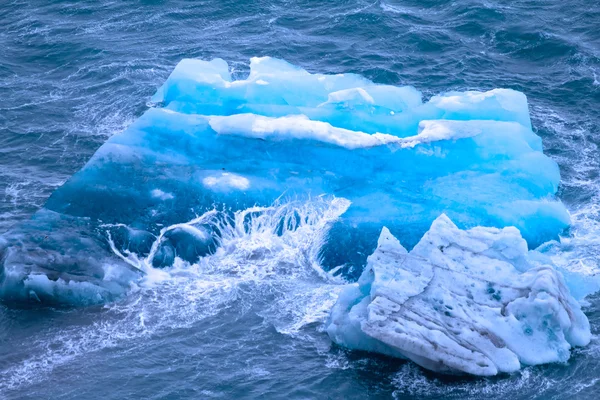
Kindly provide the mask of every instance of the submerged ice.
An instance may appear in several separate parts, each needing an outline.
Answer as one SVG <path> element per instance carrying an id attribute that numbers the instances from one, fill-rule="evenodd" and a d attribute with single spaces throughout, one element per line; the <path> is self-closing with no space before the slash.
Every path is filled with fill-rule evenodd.
<path id="1" fill-rule="evenodd" d="M 1 301 L 76 305 L 101 303 L 117 299 L 156 270 L 182 262 L 192 264 L 245 245 L 239 238 L 257 243 L 261 236 L 253 227 L 268 216 L 270 235 L 279 236 L 325 220 L 311 251 L 310 268 L 327 280 L 334 274 L 351 281 L 362 275 L 358 285 L 347 288 L 333 312 L 329 333 L 342 345 L 406 357 L 432 369 L 450 369 L 482 374 L 514 370 L 520 365 L 566 360 L 570 346 L 586 343 L 586 320 L 564 284 L 560 273 L 527 251 L 527 244 L 532 247 L 557 238 L 569 226 L 569 214 L 555 195 L 561 178 L 556 163 L 543 154 L 541 140 L 532 130 L 525 95 L 508 89 L 443 93 L 424 102 L 416 88 L 377 84 L 354 74 L 315 75 L 278 59 L 252 58 L 248 78 L 234 80 L 225 61 L 182 60 L 152 99 L 154 105 L 125 131 L 110 138 L 77 173 L 58 189 L 32 218 L 0 236 L 0 297 Z M 424 238 L 441 241 L 442 233 L 451 231 L 469 243 L 455 243 L 440 257 Z M 387 248 L 410 261 L 395 267 L 376 263 Z M 421 351 L 409 349 L 397 330 L 422 337 Z M 324 217 L 318 202 L 335 205 L 334 216 Z M 512 344 L 518 335 L 536 346 L 516 349 Z M 405 313 L 417 311 L 430 322 L 409 320 Z M 412 249 L 409 258 L 393 236 Z M 468 340 L 455 332 L 471 327 Z M 441 268 L 438 262 L 451 260 L 453 267 Z M 489 246 L 481 254 L 469 246 Z M 307 204 L 309 208 L 290 208 L 288 204 Z M 591 285 L 577 294 L 584 295 L 598 285 Z M 445 275 L 447 280 L 431 280 L 433 275 Z M 377 248 L 365 271 L 366 258 Z M 439 334 L 427 323 L 441 326 Z M 430 302 L 439 295 L 444 304 Z"/>
<path id="2" fill-rule="evenodd" d="M 477 227 L 466 231 L 459 229 L 443 214 L 434 221 L 430 229 L 409 253 L 387 228 L 383 228 L 375 251 L 368 259 L 367 265 L 357 283 L 344 289 L 332 311 L 327 330 L 332 340 L 343 346 L 409 359 L 426 368 L 441 372 L 460 372 L 486 376 L 519 370 L 519 366 L 568 361 L 571 346 L 584 346 L 590 342 L 590 326 L 578 303 L 570 294 L 561 274 L 538 253 L 529 251 L 518 230 L 512 227 L 502 229 Z"/>

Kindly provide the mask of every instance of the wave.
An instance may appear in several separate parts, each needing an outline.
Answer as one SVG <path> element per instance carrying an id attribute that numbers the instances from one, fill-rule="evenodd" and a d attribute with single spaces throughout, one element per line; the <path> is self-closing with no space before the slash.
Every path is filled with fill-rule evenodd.
<path id="1" fill-rule="evenodd" d="M 42 380 L 55 369 L 96 352 L 125 345 L 141 348 L 146 341 L 174 330 L 186 329 L 201 321 L 207 321 L 231 308 L 239 310 L 258 309 L 263 318 L 283 334 L 306 339 L 305 329 L 323 324 L 345 281 L 333 273 L 322 270 L 319 266 L 318 249 L 332 224 L 349 206 L 348 200 L 336 198 L 315 198 L 308 202 L 290 201 L 268 207 L 254 207 L 231 214 L 221 211 L 210 211 L 189 222 L 163 228 L 153 242 L 152 251 L 146 255 L 124 250 L 111 238 L 113 253 L 141 272 L 127 289 L 127 296 L 120 301 L 111 303 L 92 313 L 90 325 L 85 318 L 66 321 L 65 326 L 53 327 L 43 334 L 45 339 L 27 343 L 28 348 L 22 359 L 17 359 L 3 371 L 4 378 L 0 382 L 0 393 L 12 391 Z M 181 228 L 193 231 L 201 224 L 209 224 L 218 229 L 220 246 L 218 250 L 191 263 L 176 256 L 172 266 L 164 268 L 154 268 L 150 254 L 157 254 L 169 233 Z M 56 284 L 54 295 L 65 302 L 78 303 L 73 287 Z M 107 239 L 123 226 L 103 226 Z M 28 290 L 40 290 L 38 286 Z"/>

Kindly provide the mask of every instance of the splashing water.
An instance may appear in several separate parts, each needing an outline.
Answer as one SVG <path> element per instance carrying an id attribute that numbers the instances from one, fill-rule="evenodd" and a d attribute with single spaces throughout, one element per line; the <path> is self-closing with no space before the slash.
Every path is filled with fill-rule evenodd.
<path id="1" fill-rule="evenodd" d="M 231 216 L 224 212 L 210 211 L 186 223 L 174 225 L 161 229 L 148 255 L 144 257 L 129 251 L 122 252 L 110 241 L 113 251 L 132 266 L 144 272 L 143 278 L 132 286 L 126 300 L 105 306 L 90 326 L 79 326 L 51 331 L 44 339 L 32 344 L 30 355 L 5 371 L 0 390 L 14 390 L 26 384 L 31 385 L 44 378 L 55 369 L 72 362 L 88 353 L 120 347 L 128 343 L 138 347 L 148 338 L 187 328 L 224 312 L 232 307 L 241 309 L 243 313 L 256 307 L 281 333 L 298 336 L 303 329 L 324 322 L 344 281 L 321 269 L 319 262 L 319 249 L 331 225 L 351 204 L 348 200 L 341 198 L 318 198 L 308 202 L 291 201 L 268 207 L 254 207 L 236 212 Z M 166 233 L 182 226 L 189 230 L 195 230 L 198 224 L 209 224 L 221 231 L 220 245 L 215 253 L 201 258 L 193 264 L 177 258 L 173 266 L 165 269 L 154 268 L 151 261 Z M 121 225 L 112 225 L 105 228 L 115 228 Z"/>

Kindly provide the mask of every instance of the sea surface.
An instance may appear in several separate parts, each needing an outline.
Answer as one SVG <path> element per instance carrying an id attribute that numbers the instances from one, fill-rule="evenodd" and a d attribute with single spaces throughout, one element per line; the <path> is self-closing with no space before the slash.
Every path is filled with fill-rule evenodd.
<path id="1" fill-rule="evenodd" d="M 535 132 L 543 138 L 545 152 L 560 165 L 562 183 L 558 194 L 572 215 L 572 226 L 562 241 L 563 251 L 554 262 L 592 274 L 600 270 L 600 8 L 592 0 L 534 0 L 276 1 L 221 0 L 217 1 L 79 1 L 1 0 L 0 5 L 0 233 L 31 216 L 65 180 L 80 168 L 106 139 L 126 128 L 149 107 L 149 99 L 181 58 L 225 58 L 238 78 L 247 74 L 249 57 L 265 55 L 282 58 L 311 72 L 330 73 L 355 72 L 379 83 L 416 86 L 427 97 L 450 90 L 512 88 L 527 94 Z M 293 266 L 302 241 L 281 244 L 271 258 L 248 266 L 233 253 L 229 259 L 212 260 L 200 270 L 172 268 L 156 285 L 142 286 L 112 305 L 82 308 L 18 308 L 0 305 L 0 399 L 214 399 L 324 399 L 600 399 L 600 297 L 590 297 L 585 308 L 595 337 L 587 348 L 575 350 L 567 364 L 528 367 L 517 373 L 490 378 L 452 377 L 429 373 L 411 363 L 332 346 L 322 325 L 340 287 L 324 284 L 312 273 Z"/>

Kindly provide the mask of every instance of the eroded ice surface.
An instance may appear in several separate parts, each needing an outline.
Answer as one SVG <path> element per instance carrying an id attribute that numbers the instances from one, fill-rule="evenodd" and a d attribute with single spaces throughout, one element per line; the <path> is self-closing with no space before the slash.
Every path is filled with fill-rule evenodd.
<path id="1" fill-rule="evenodd" d="M 417 243 L 435 218 L 444 212 L 463 229 L 478 226 L 517 226 L 532 247 L 556 237 L 569 225 L 569 214 L 555 196 L 560 178 L 557 164 L 542 153 L 541 139 L 532 132 L 526 98 L 522 93 L 507 89 L 444 93 L 424 102 L 416 88 L 379 85 L 353 74 L 328 75 L 313 74 L 278 59 L 252 58 L 248 79 L 233 80 L 225 61 L 183 60 L 152 99 L 159 107 L 151 108 L 125 131 L 110 138 L 80 171 L 54 192 L 41 211 L 0 238 L 0 298 L 10 301 L 63 302 L 74 304 L 104 302 L 120 296 L 145 273 L 123 259 L 134 254 L 154 268 L 170 266 L 178 258 L 193 264 L 220 246 L 220 230 L 207 223 L 195 223 L 192 229 L 179 224 L 194 220 L 216 209 L 224 219 L 236 211 L 322 197 L 348 198 L 352 205 L 333 224 L 320 250 L 321 265 L 326 271 L 337 267 L 349 279 L 356 279 L 373 249 L 383 225 L 410 247 Z"/>
<path id="2" fill-rule="evenodd" d="M 460 372 L 488 376 L 503 372 L 514 372 L 522 366 L 569 360 L 571 346 L 584 346 L 590 342 L 590 326 L 578 303 L 570 294 L 561 274 L 539 254 L 530 254 L 518 230 L 512 227 L 502 229 L 477 227 L 469 230 L 459 230 L 446 215 L 442 215 L 434 221 L 430 229 L 409 253 L 387 228 L 383 228 L 375 251 L 368 259 L 368 263 L 358 282 L 344 289 L 332 311 L 327 330 L 332 340 L 345 347 L 376 352 L 409 359 L 428 369 L 444 372 Z"/>

